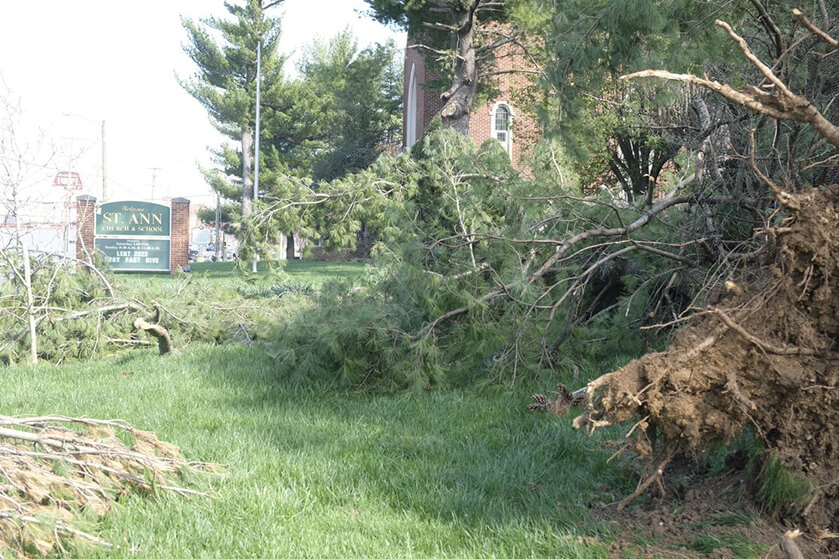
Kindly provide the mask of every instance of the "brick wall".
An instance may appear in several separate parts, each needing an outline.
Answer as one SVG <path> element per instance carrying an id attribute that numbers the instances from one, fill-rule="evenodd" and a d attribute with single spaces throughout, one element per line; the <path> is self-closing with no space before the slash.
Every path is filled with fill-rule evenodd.
<path id="1" fill-rule="evenodd" d="M 184 266 L 188 265 L 188 257 L 190 238 L 190 200 L 183 198 L 173 198 L 171 201 L 171 249 L 170 272 L 175 274 Z"/>
<path id="2" fill-rule="evenodd" d="M 488 79 L 498 93 L 484 103 L 474 103 L 469 125 L 470 136 L 477 146 L 492 137 L 492 110 L 501 101 L 509 106 L 513 113 L 513 141 L 511 158 L 515 167 L 525 172 L 530 149 L 542 135 L 535 117 L 521 108 L 528 89 L 534 85 L 526 73 L 515 73 L 514 70 L 537 71 L 522 48 L 515 44 L 508 44 L 496 50 L 494 62 L 479 67 L 479 80 L 486 85 Z M 412 65 L 416 64 L 416 74 L 419 86 L 417 102 L 417 136 L 421 137 L 433 117 L 441 112 L 443 105 L 439 90 L 424 86 L 428 80 L 434 79 L 435 75 L 427 68 L 423 54 L 417 48 L 407 48 L 405 57 L 404 104 L 403 124 L 407 122 L 407 96 Z M 495 24 L 483 27 L 480 32 L 488 36 L 488 40 L 494 40 L 493 35 L 503 32 L 503 26 Z M 421 41 L 409 36 L 408 45 L 415 44 Z"/>
<path id="3" fill-rule="evenodd" d="M 424 131 L 436 115 L 440 114 L 444 104 L 440 97 L 441 91 L 427 83 L 437 77 L 427 66 L 423 53 L 418 48 L 406 48 L 405 63 L 403 75 L 403 145 L 407 145 L 407 116 L 409 108 L 407 101 L 412 67 L 416 68 L 416 77 L 418 85 L 417 106 L 417 139 L 421 138 Z M 409 36 L 408 45 L 415 44 L 416 40 Z"/>
<path id="4" fill-rule="evenodd" d="M 89 195 L 84 195 L 76 197 L 76 219 L 77 223 L 76 236 L 76 258 L 81 261 L 91 262 L 94 251 L 94 239 L 96 207 L 96 198 Z"/>

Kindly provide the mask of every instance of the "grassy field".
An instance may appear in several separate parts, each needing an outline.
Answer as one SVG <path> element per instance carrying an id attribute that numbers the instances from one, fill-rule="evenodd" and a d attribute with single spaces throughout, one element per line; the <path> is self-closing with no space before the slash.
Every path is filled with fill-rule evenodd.
<path id="1" fill-rule="evenodd" d="M 309 285 L 316 289 L 320 287 L 328 280 L 344 280 L 352 282 L 359 279 L 365 275 L 368 265 L 357 262 L 323 262 L 308 260 L 292 260 L 285 262 L 283 270 L 291 283 Z M 190 275 L 198 279 L 209 279 L 217 286 L 229 286 L 249 282 L 271 280 L 271 275 L 265 263 L 260 263 L 256 274 L 238 272 L 234 262 L 204 262 L 190 264 Z M 120 281 L 125 284 L 154 282 L 163 286 L 177 280 L 176 276 L 165 274 L 134 273 L 119 275 Z"/>
<path id="2" fill-rule="evenodd" d="M 194 479 L 194 486 L 212 491 L 212 499 L 130 496 L 91 528 L 102 537 L 121 546 L 115 553 L 91 549 L 76 552 L 79 556 L 204 557 L 605 557 L 609 533 L 588 517 L 589 499 L 609 500 L 629 490 L 622 466 L 606 463 L 610 451 L 597 444 L 602 440 L 571 431 L 568 419 L 549 419 L 526 412 L 529 390 L 497 393 L 453 392 L 388 396 L 294 388 L 283 379 L 283 373 L 258 347 L 196 346 L 164 359 L 150 349 L 88 364 L 4 369 L 3 413 L 16 415 L 48 413 L 123 419 L 179 446 L 188 459 L 224 464 L 223 473 Z"/>
<path id="3" fill-rule="evenodd" d="M 75 557 L 353 557 L 546 557 L 579 558 L 612 556 L 615 545 L 635 547 L 626 557 L 646 557 L 657 536 L 643 525 L 628 529 L 598 505 L 615 502 L 633 491 L 641 465 L 624 455 L 607 462 L 623 441 L 622 432 L 600 430 L 592 438 L 570 428 L 571 417 L 559 418 L 529 413 L 530 393 L 550 393 L 558 380 L 578 386 L 597 375 L 621 367 L 630 357 L 617 355 L 595 367 L 581 364 L 573 379 L 544 378 L 538 386 L 499 387 L 381 395 L 298 384 L 291 370 L 283 370 L 261 344 L 245 344 L 251 337 L 197 335 L 188 327 L 175 330 L 176 354 L 159 358 L 156 348 L 115 349 L 96 361 L 69 361 L 63 365 L 15 366 L 3 368 L 0 414 L 16 416 L 50 414 L 124 420 L 180 447 L 186 459 L 221 464 L 218 474 L 191 474 L 182 482 L 213 497 L 185 499 L 172 494 L 126 495 L 105 518 L 85 517 L 79 527 L 119 546 L 116 550 L 80 546 L 67 553 Z M 307 309 L 305 295 L 279 296 L 275 287 L 308 285 L 317 290 L 332 278 L 355 283 L 369 271 L 363 264 L 292 261 L 280 275 L 262 269 L 258 275 L 236 272 L 232 263 L 196 264 L 190 274 L 176 276 L 141 274 L 118 275 L 114 281 L 123 297 L 161 301 L 209 332 L 243 324 L 258 334 L 257 321 L 276 323 Z M 743 534 L 710 534 L 699 524 L 680 541 L 664 541 L 663 557 L 689 549 L 704 554 L 725 546 L 739 557 L 757 557 L 760 551 Z M 195 341 L 215 339 L 219 345 Z"/>

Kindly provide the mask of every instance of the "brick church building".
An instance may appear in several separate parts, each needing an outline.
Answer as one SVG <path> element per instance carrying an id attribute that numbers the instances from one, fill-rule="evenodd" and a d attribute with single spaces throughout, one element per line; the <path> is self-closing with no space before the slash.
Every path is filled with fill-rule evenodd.
<path id="1" fill-rule="evenodd" d="M 519 106 L 525 89 L 533 83 L 527 78 L 535 73 L 536 67 L 529 62 L 525 51 L 517 43 L 510 43 L 497 48 L 492 63 L 478 66 L 479 79 L 482 84 L 490 84 L 495 94 L 487 101 L 476 101 L 472 108 L 469 125 L 469 135 L 477 146 L 492 138 L 498 141 L 510 156 L 514 166 L 522 171 L 527 168 L 530 149 L 540 137 L 539 128 L 534 117 L 528 114 Z M 425 54 L 418 48 L 414 46 L 418 41 L 409 33 L 404 65 L 403 122 L 403 146 L 410 148 L 419 140 L 434 117 L 440 113 L 444 105 L 441 95 L 442 91 L 433 82 L 436 76 L 434 72 L 428 65 Z M 493 27 L 481 30 L 492 35 Z"/>

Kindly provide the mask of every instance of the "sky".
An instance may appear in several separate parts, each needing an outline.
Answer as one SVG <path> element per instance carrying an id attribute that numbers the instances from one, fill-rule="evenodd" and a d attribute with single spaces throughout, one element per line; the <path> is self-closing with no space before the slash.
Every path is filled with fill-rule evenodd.
<path id="1" fill-rule="evenodd" d="M 38 165 L 48 164 L 42 174 L 27 187 L 34 198 L 60 199 L 62 189 L 50 186 L 57 171 L 70 170 L 80 173 L 84 192 L 102 198 L 102 164 L 101 122 L 105 120 L 105 156 L 108 196 L 110 200 L 185 197 L 197 204 L 213 205 L 214 198 L 198 170 L 198 165 L 212 166 L 207 148 L 226 141 L 210 124 L 205 109 L 178 85 L 175 75 L 187 77 L 196 69 L 181 47 L 187 38 L 181 24 L 181 16 L 193 19 L 228 15 L 221 0 L 148 0 L 134 4 L 107 0 L 42 0 L 35 1 L 5 1 L 0 9 L 0 92 L 11 91 L 12 100 L 20 103 L 22 116 L 17 132 L 34 147 L 45 143 L 49 149 L 30 155 Z M 363 15 L 366 6 L 362 0 L 287 0 L 283 5 L 270 9 L 270 15 L 282 18 L 281 51 L 291 55 L 291 64 L 314 39 L 327 39 L 349 26 L 363 46 L 392 39 L 401 47 L 406 39 L 401 32 L 383 26 Z"/>

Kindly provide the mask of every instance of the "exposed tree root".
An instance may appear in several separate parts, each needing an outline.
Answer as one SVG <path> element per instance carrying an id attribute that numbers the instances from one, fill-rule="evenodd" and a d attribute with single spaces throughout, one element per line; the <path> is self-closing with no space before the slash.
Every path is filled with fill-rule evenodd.
<path id="1" fill-rule="evenodd" d="M 108 510 L 111 503 L 127 492 L 134 491 L 147 492 L 168 491 L 187 496 L 207 494 L 171 483 L 185 470 L 197 468 L 208 469 L 211 465 L 186 462 L 173 445 L 158 440 L 153 434 L 137 430 L 118 420 L 110 421 L 54 416 L 19 418 L 0 416 L 0 555 L 28 556 L 34 553 L 41 555 L 64 550 L 64 545 L 85 543 L 111 547 L 109 543 L 73 525 L 78 513 L 84 510 L 99 516 Z"/>
<path id="2" fill-rule="evenodd" d="M 666 467 L 676 454 L 680 447 L 679 442 L 671 442 L 664 450 L 659 458 L 654 463 L 651 473 L 648 473 L 639 483 L 635 491 L 624 499 L 617 503 L 617 510 L 622 510 L 629 504 L 640 496 L 655 482 L 659 488 L 661 497 L 664 497 L 665 492 L 662 480 L 664 473 Z"/>
<path id="3" fill-rule="evenodd" d="M 582 392 L 585 412 L 574 420 L 574 427 L 591 432 L 608 425 L 631 425 L 630 438 L 638 455 L 654 459 L 635 492 L 617 505 L 622 508 L 654 485 L 660 486 L 664 469 L 679 449 L 698 454 L 715 443 L 729 441 L 750 424 L 785 466 L 820 487 L 818 499 L 808 503 L 798 521 L 813 534 L 839 532 L 839 488 L 834 480 L 839 467 L 839 364 L 836 359 L 839 341 L 839 197 L 839 184 L 823 190 L 810 190 L 794 195 L 792 218 L 784 222 L 785 235 L 769 235 L 765 261 L 751 266 L 733 281 L 740 289 L 720 289 L 711 309 L 684 327 L 666 352 L 649 354 L 589 383 Z M 535 408 L 562 412 L 569 406 L 543 401 Z"/>
<path id="4" fill-rule="evenodd" d="M 786 559 L 804 559 L 804 557 L 794 540 L 801 535 L 800 530 L 791 530 L 793 531 L 788 531 L 783 535 L 780 546 L 783 553 Z"/>

